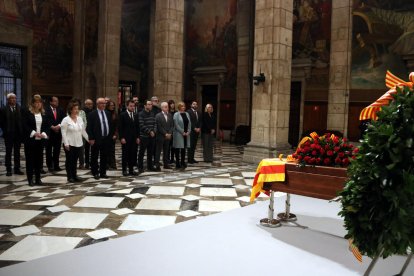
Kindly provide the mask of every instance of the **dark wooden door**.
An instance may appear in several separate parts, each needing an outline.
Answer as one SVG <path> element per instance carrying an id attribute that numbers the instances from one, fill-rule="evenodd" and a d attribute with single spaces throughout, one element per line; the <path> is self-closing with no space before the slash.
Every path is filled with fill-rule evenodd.
<path id="1" fill-rule="evenodd" d="M 300 132 L 300 117 L 301 95 L 301 82 L 292 82 L 291 85 L 290 107 L 289 124 L 289 133 L 288 140 L 289 144 L 293 147 L 295 147 L 298 145 Z"/>
<path id="2" fill-rule="evenodd" d="M 361 133 L 359 117 L 361 110 L 370 104 L 371 103 L 350 103 L 349 107 L 348 120 L 348 137 L 350 141 L 358 141 L 361 137 Z"/>
<path id="3" fill-rule="evenodd" d="M 305 102 L 304 109 L 303 130 L 304 134 L 310 131 L 314 131 L 321 132 L 326 130 L 327 126 L 327 102 Z"/>

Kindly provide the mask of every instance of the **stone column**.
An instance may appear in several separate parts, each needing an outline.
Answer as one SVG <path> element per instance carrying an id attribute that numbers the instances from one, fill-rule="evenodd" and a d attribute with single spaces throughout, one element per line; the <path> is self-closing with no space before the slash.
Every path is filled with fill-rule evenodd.
<path id="1" fill-rule="evenodd" d="M 183 100 L 183 66 L 184 44 L 183 38 L 184 34 L 184 0 L 156 0 L 155 14 L 154 49 L 153 82 L 153 95 L 157 96 L 162 102 L 171 99 L 177 101 Z"/>
<path id="2" fill-rule="evenodd" d="M 287 151 L 290 147 L 288 143 L 290 96 L 292 53 L 293 1 L 269 0 L 256 0 L 255 25 L 254 66 L 254 75 L 258 75 L 261 72 L 265 74 L 266 81 L 254 87 L 253 94 L 251 136 L 251 141 L 245 149 L 243 160 L 249 162 L 258 162 L 262 159 L 274 156 L 275 153 Z"/>
<path id="3" fill-rule="evenodd" d="M 349 94 L 351 78 L 351 65 L 352 21 L 352 1 L 334 0 L 332 2 L 332 16 L 331 39 L 330 70 L 330 78 L 328 102 L 327 128 L 330 130 L 337 130 L 343 132 L 345 136 L 347 135 L 349 100 Z"/>
<path id="4" fill-rule="evenodd" d="M 254 5 L 251 6 L 252 0 L 239 0 L 238 6 L 237 23 L 238 54 L 237 75 L 236 119 L 235 126 L 242 125 L 250 125 L 250 87 L 249 74 L 251 63 L 250 55 L 252 51 L 250 51 L 250 42 L 253 38 L 250 29 L 254 26 L 250 26 L 251 18 L 254 11 Z"/>
<path id="5" fill-rule="evenodd" d="M 120 50 L 121 28 L 122 0 L 102 0 L 99 4 L 99 18 L 98 41 L 98 53 L 97 76 L 98 97 L 103 96 L 109 97 L 117 102 L 118 87 L 119 79 L 119 62 Z"/>

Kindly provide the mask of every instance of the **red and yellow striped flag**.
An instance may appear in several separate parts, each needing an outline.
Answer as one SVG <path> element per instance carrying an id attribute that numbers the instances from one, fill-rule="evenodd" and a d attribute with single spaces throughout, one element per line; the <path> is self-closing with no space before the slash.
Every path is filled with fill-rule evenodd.
<path id="1" fill-rule="evenodd" d="M 353 239 L 348 239 L 349 245 L 349 249 L 353 254 L 357 260 L 361 263 L 362 263 L 362 255 L 358 249 L 353 243 Z"/>
<path id="2" fill-rule="evenodd" d="M 257 168 L 256 173 L 254 180 L 250 198 L 250 202 L 252 202 L 259 196 L 261 192 L 263 192 L 269 195 L 268 191 L 263 190 L 263 186 L 264 182 L 285 182 L 285 162 L 277 159 L 263 159 L 259 164 Z"/>
<path id="3" fill-rule="evenodd" d="M 359 120 L 377 120 L 377 112 L 380 111 L 382 106 L 388 105 L 391 100 L 394 100 L 392 95 L 397 92 L 396 88 L 399 87 L 401 88 L 405 86 L 412 88 L 414 83 L 414 71 L 409 76 L 409 83 L 399 78 L 394 75 L 389 71 L 387 71 L 385 79 L 386 85 L 389 89 L 388 91 L 373 103 L 362 110 L 360 114 Z"/>

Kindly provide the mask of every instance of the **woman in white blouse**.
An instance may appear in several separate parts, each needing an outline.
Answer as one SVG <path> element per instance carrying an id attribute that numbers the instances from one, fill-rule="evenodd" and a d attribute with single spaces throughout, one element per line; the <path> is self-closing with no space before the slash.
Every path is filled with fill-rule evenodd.
<path id="1" fill-rule="evenodd" d="M 69 115 L 64 118 L 61 123 L 62 141 L 64 146 L 64 150 L 66 155 L 66 160 L 65 164 L 67 175 L 68 182 L 72 183 L 81 181 L 77 176 L 77 163 L 81 149 L 83 145 L 82 137 L 89 141 L 88 136 L 86 132 L 86 124 L 83 120 L 79 115 L 79 104 L 75 101 L 70 101 L 67 108 Z"/>
<path id="2" fill-rule="evenodd" d="M 43 103 L 41 96 L 37 94 L 33 96 L 33 97 L 27 111 L 22 114 L 22 120 L 24 133 L 23 134 L 24 148 L 26 163 L 26 171 L 28 183 L 30 186 L 42 184 L 40 177 L 43 161 L 43 154 L 44 142 L 48 137 L 50 128 L 50 124 L 44 114 Z M 33 174 L 35 174 L 35 182 L 33 185 Z"/>

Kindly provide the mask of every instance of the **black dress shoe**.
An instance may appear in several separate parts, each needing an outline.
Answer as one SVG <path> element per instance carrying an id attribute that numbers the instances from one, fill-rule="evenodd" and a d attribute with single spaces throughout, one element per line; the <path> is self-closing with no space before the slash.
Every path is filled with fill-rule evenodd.
<path id="1" fill-rule="evenodd" d="M 193 159 L 192 162 L 195 163 L 199 163 L 197 160 Z"/>
<path id="2" fill-rule="evenodd" d="M 74 178 L 75 182 L 82 182 L 82 179 L 78 177 L 76 177 Z"/>
<path id="3" fill-rule="evenodd" d="M 158 166 L 154 168 L 156 172 L 160 172 L 161 170 L 162 169 Z"/>
<path id="4" fill-rule="evenodd" d="M 182 163 L 181 166 L 183 168 L 187 168 L 187 163 Z"/>
<path id="5" fill-rule="evenodd" d="M 90 167 L 89 163 L 88 165 L 87 163 L 85 166 L 85 169 L 89 169 Z"/>
<path id="6" fill-rule="evenodd" d="M 129 175 L 127 171 L 123 171 L 122 175 L 123 173 L 123 176 L 128 176 Z"/>
<path id="7" fill-rule="evenodd" d="M 94 178 L 97 180 L 101 179 L 99 178 L 101 177 L 97 174 L 93 176 L 95 177 Z"/>
<path id="8" fill-rule="evenodd" d="M 34 186 L 33 181 L 32 180 L 28 180 L 28 185 L 30 186 Z"/>
<path id="9" fill-rule="evenodd" d="M 137 176 L 138 174 L 138 173 L 133 171 L 128 173 L 130 174 L 128 175 L 133 176 Z"/>
<path id="10" fill-rule="evenodd" d="M 100 177 L 103 178 L 110 178 L 105 174 L 101 174 Z"/>
<path id="11" fill-rule="evenodd" d="M 69 178 L 68 181 L 70 183 L 75 183 L 75 179 L 71 178 Z"/>
<path id="12" fill-rule="evenodd" d="M 63 170 L 59 167 L 55 167 L 57 168 L 54 168 L 54 171 L 58 172 Z"/>
<path id="13" fill-rule="evenodd" d="M 43 169 L 41 169 L 40 173 L 42 174 L 46 174 L 47 172 Z"/>
<path id="14" fill-rule="evenodd" d="M 193 164 L 196 163 L 192 160 L 189 160 L 188 163 L 189 164 Z"/>
<path id="15" fill-rule="evenodd" d="M 172 169 L 172 167 L 168 165 L 166 165 L 165 164 L 164 169 Z"/>
<path id="16" fill-rule="evenodd" d="M 139 169 L 138 174 L 144 173 L 144 169 L 140 168 L 142 169 Z"/>
<path id="17" fill-rule="evenodd" d="M 17 175 L 24 175 L 24 173 L 20 170 L 15 170 L 14 174 L 15 173 Z"/>
<path id="18" fill-rule="evenodd" d="M 11 171 L 7 171 L 6 176 L 12 176 L 12 172 Z"/>
<path id="19" fill-rule="evenodd" d="M 37 179 L 35 183 L 36 187 L 37 186 L 43 185 L 43 182 L 39 179 Z"/>

